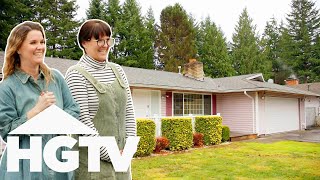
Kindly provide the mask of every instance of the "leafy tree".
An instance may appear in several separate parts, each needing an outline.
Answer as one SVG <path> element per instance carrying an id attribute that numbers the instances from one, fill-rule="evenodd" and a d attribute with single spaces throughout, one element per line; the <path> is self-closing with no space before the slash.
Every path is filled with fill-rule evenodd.
<path id="1" fill-rule="evenodd" d="M 76 20 L 72 20 L 75 16 L 76 11 L 78 7 L 75 0 L 44 0 L 40 1 L 36 1 L 35 6 L 35 20 L 40 22 L 43 25 L 46 32 L 47 44 L 47 56 L 51 56 L 56 57 L 74 59 L 79 59 L 82 53 L 82 52 L 78 47 L 76 38 L 77 34 L 77 30 L 80 24 Z"/>
<path id="2" fill-rule="evenodd" d="M 160 30 L 159 45 L 159 49 L 160 59 L 164 64 L 164 69 L 167 71 L 178 72 L 178 66 L 182 66 L 183 64 L 187 63 L 189 59 L 196 57 L 196 47 L 195 42 L 196 34 L 194 26 L 193 21 L 187 14 L 180 4 L 176 4 L 173 6 L 169 6 L 162 10 L 160 17 L 160 21 L 161 25 Z"/>
<path id="3" fill-rule="evenodd" d="M 153 68 L 153 45 L 150 37 L 147 37 L 148 32 L 144 26 L 139 6 L 135 0 L 125 0 L 123 7 L 123 11 L 121 19 L 119 23 L 118 30 L 120 41 L 118 48 L 118 58 L 114 60 L 116 60 L 116 62 L 122 65 L 134 67 L 149 68 Z"/>
<path id="4" fill-rule="evenodd" d="M 105 1 L 97 0 L 91 0 L 89 4 L 89 7 L 86 12 L 87 18 L 88 19 L 98 19 L 105 20 L 106 18 L 106 3 L 103 2 Z"/>
<path id="5" fill-rule="evenodd" d="M 315 51 L 314 45 L 316 44 L 317 38 L 319 34 L 320 28 L 320 21 L 319 10 L 316 9 L 314 2 L 307 0 L 292 0 L 291 7 L 291 11 L 288 15 L 287 19 L 288 23 L 288 33 L 292 40 L 294 44 L 292 51 L 293 56 L 288 60 L 289 64 L 293 67 L 293 69 L 297 74 L 300 82 L 311 82 L 315 80 L 318 75 L 314 71 L 315 66 L 319 63 L 320 60 L 314 57 Z"/>
<path id="6" fill-rule="evenodd" d="M 200 27 L 197 42 L 199 58 L 203 62 L 205 75 L 213 78 L 222 77 L 232 76 L 235 72 L 232 65 L 228 52 L 227 47 L 226 40 L 220 28 L 217 28 L 216 24 L 211 21 L 208 16 L 203 22 L 202 20 Z"/>
<path id="7" fill-rule="evenodd" d="M 235 29 L 236 33 L 233 34 L 232 41 L 233 39 L 232 48 L 232 57 L 235 69 L 239 75 L 244 74 L 257 73 L 262 72 L 267 79 L 270 75 L 271 69 L 271 64 L 269 60 L 265 56 L 260 54 L 260 47 L 261 43 L 256 33 L 256 26 L 252 24 L 252 20 L 249 16 L 246 7 L 241 14 L 239 18 L 238 24 L 237 24 Z"/>
<path id="8" fill-rule="evenodd" d="M 28 20 L 32 19 L 34 17 L 33 10 L 34 5 L 32 0 L 1 0 L 0 13 L 0 30 L 1 28 L 0 35 L 0 50 L 5 50 L 7 39 L 13 27 L 22 22 Z"/>

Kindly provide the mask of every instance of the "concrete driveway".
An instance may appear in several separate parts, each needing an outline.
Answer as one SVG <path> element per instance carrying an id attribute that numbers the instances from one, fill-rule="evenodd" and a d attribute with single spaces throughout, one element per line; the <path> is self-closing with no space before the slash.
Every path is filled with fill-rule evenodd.
<path id="1" fill-rule="evenodd" d="M 249 141 L 255 141 L 268 143 L 285 140 L 290 140 L 304 142 L 309 142 L 320 143 L 320 128 L 316 128 L 309 130 L 297 131 L 293 131 L 282 133 L 268 135 L 266 136 L 262 136 L 256 139 Z"/>

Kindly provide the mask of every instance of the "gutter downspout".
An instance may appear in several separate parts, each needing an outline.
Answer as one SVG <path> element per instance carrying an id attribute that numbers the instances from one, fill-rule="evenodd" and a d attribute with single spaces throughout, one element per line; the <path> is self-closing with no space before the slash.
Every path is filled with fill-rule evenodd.
<path id="1" fill-rule="evenodd" d="M 256 114 L 255 121 L 255 127 L 256 125 L 255 129 L 255 133 L 257 133 L 257 135 L 260 135 L 260 118 L 259 103 L 259 93 L 257 92 L 255 92 L 255 116 Z"/>
<path id="2" fill-rule="evenodd" d="M 248 92 L 246 91 L 244 91 L 244 94 L 252 100 L 252 109 L 253 121 L 252 126 L 253 130 L 252 128 L 253 132 L 254 134 L 255 132 L 255 118 L 256 120 L 255 113 L 254 98 L 246 93 Z"/>
<path id="3" fill-rule="evenodd" d="M 306 109 L 305 100 L 306 102 L 306 97 L 305 94 L 300 102 L 299 100 L 299 107 L 300 119 L 301 117 L 300 122 L 301 122 L 300 126 L 300 130 L 306 130 L 307 128 L 306 116 L 306 112 L 305 107 Z M 301 107 L 302 105 L 302 109 Z"/>

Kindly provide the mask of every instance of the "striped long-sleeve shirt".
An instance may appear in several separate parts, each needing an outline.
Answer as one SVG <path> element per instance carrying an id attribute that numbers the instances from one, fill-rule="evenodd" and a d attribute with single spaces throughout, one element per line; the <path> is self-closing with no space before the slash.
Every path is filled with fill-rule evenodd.
<path id="1" fill-rule="evenodd" d="M 71 92 L 71 93 L 76 101 L 80 106 L 80 115 L 79 120 L 83 123 L 97 132 L 92 120 L 97 112 L 99 100 L 95 90 L 93 86 L 85 77 L 75 70 L 67 71 L 66 80 Z M 83 55 L 78 63 L 78 64 L 96 78 L 99 82 L 104 83 L 111 83 L 115 81 L 116 77 L 111 68 L 112 67 L 107 66 L 105 62 L 100 62 L 93 59 L 87 55 Z M 117 68 L 126 85 L 127 96 L 126 115 L 125 114 L 126 119 L 125 123 L 126 131 L 126 137 L 131 136 L 136 136 L 136 122 L 134 116 L 133 104 L 132 99 L 131 92 L 128 83 L 128 81 L 123 70 L 120 65 L 116 65 L 116 69 Z M 100 150 L 101 158 L 103 160 L 110 161 L 106 148 L 103 146 Z M 94 134 L 90 136 L 95 136 Z"/>

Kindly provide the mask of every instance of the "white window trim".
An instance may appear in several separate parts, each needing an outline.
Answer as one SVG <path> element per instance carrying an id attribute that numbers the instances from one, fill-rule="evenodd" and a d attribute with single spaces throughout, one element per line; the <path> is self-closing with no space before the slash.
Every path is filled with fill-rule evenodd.
<path id="1" fill-rule="evenodd" d="M 198 93 L 194 92 L 194 93 L 189 92 L 173 91 L 172 92 L 172 100 L 171 98 L 172 106 L 172 116 L 176 116 L 174 114 L 174 94 L 183 94 L 183 102 L 182 100 L 183 106 L 183 115 L 181 116 L 186 116 L 184 112 L 184 95 L 187 94 L 198 94 L 202 95 L 202 103 L 203 107 L 202 111 L 202 115 L 204 115 L 204 95 L 209 95 L 211 98 L 210 97 L 211 104 L 210 113 L 212 116 L 212 106 L 213 104 L 212 99 L 213 94 L 211 93 L 212 94 L 208 93 Z"/>

